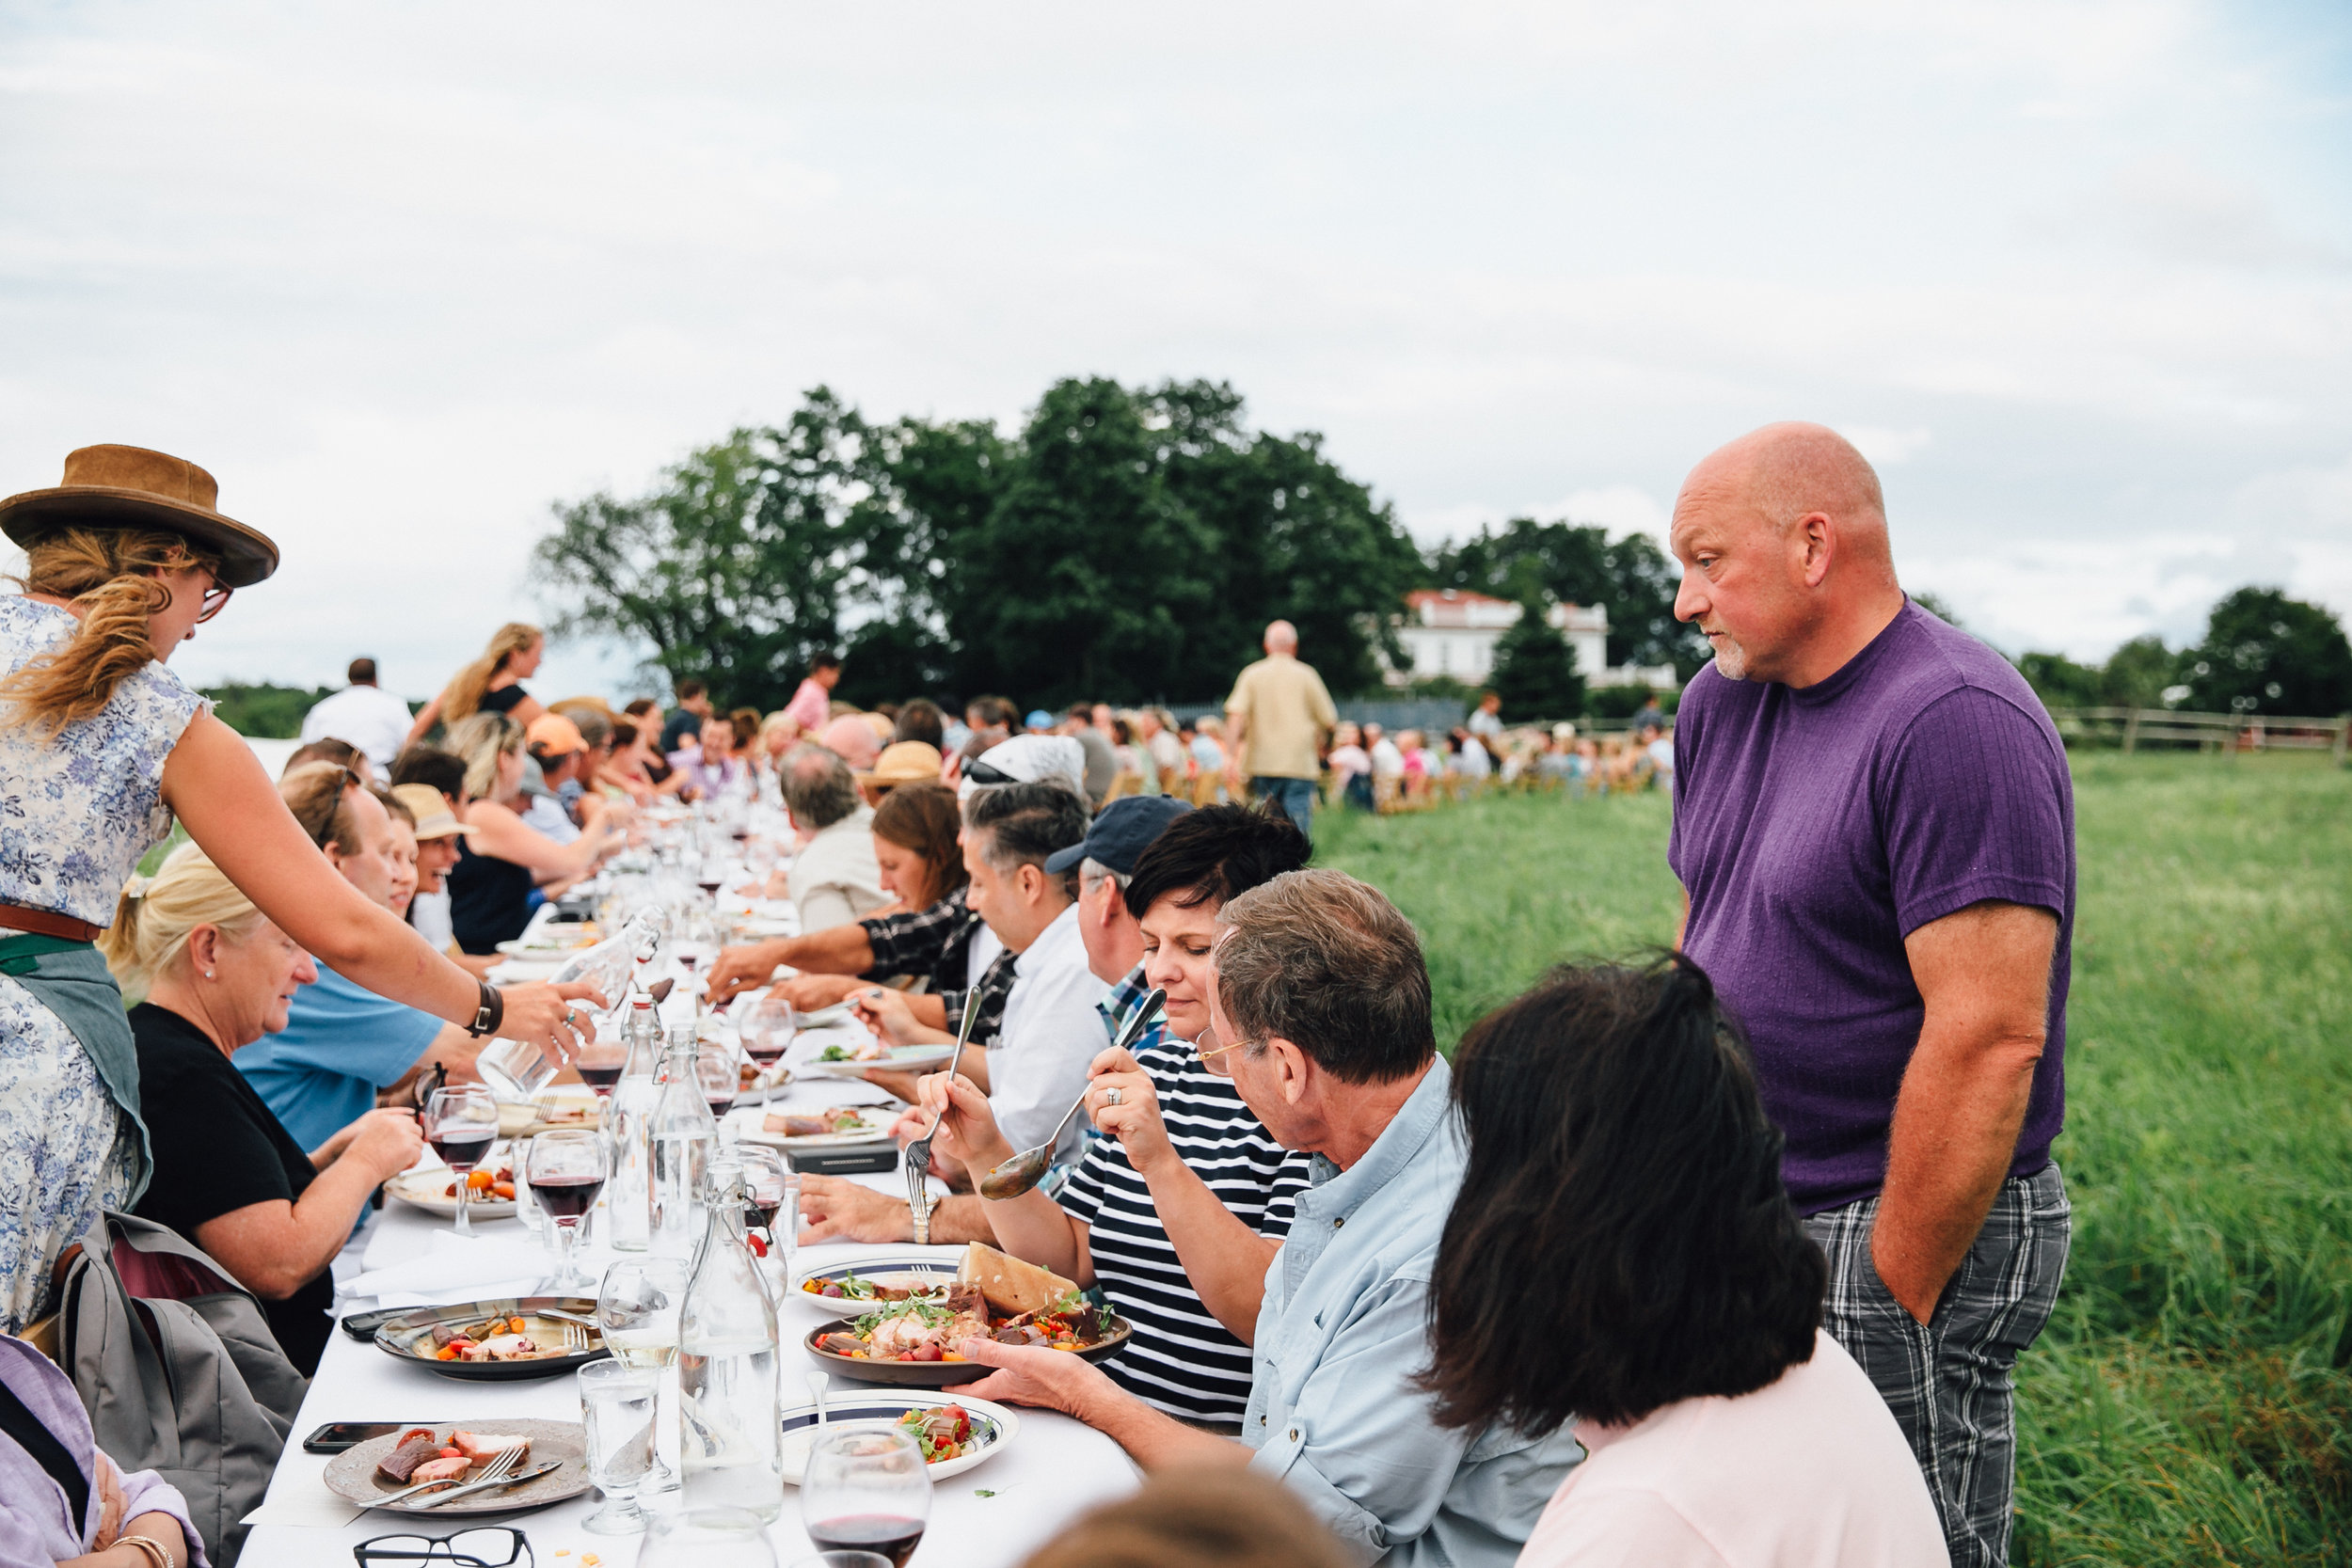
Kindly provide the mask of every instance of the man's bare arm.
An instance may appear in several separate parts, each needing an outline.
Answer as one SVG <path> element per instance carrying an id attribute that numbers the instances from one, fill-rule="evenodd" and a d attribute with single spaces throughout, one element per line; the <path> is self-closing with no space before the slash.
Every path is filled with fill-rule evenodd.
<path id="1" fill-rule="evenodd" d="M 1909 961 L 1926 1007 L 1920 1037 L 1899 1092 L 1890 1136 L 1888 1168 L 1872 1243 L 1873 1262 L 1895 1298 L 1923 1323 L 1931 1318 L 1943 1290 L 1968 1252 L 2008 1173 L 2045 1040 L 2049 980 L 2058 930 L 2056 915 L 2036 907 L 1987 900 L 1924 926 L 1905 940 Z"/>

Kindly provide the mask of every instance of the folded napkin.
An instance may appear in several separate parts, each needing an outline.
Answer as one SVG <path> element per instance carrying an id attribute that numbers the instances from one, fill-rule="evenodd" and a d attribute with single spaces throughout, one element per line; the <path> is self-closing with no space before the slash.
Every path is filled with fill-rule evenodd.
<path id="1" fill-rule="evenodd" d="M 348 1284 L 351 1294 L 374 1297 L 383 1307 L 437 1305 L 536 1293 L 554 1265 L 536 1240 L 528 1237 L 464 1238 L 437 1230 L 431 1235 L 429 1251 L 394 1261 L 388 1255 L 399 1246 L 389 1234 L 372 1243 L 363 1260 L 364 1271 Z"/>

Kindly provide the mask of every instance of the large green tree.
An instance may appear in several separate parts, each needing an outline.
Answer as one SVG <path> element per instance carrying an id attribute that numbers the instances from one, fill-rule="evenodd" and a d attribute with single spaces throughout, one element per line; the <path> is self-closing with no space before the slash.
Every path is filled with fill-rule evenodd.
<path id="1" fill-rule="evenodd" d="M 2230 594 L 2213 607 L 2205 638 L 2182 656 L 2188 707 L 2198 711 L 2330 717 L 2352 711 L 2352 648 L 2338 619 L 2325 609 L 2291 598 L 2278 589 L 2246 587 Z"/>
<path id="2" fill-rule="evenodd" d="M 1499 639 L 1487 687 L 1501 696 L 1502 717 L 1514 722 L 1575 718 L 1585 710 L 1585 688 L 1573 645 L 1546 618 L 1547 604 L 1532 595 L 1522 602 L 1522 616 Z"/>
<path id="3" fill-rule="evenodd" d="M 653 493 L 627 501 L 603 492 L 554 507 L 558 527 L 535 547 L 552 591 L 569 600 L 554 629 L 615 634 L 652 647 L 654 662 L 672 679 L 701 678 L 723 705 L 781 706 L 816 652 L 839 646 L 847 616 L 890 623 L 906 613 L 906 584 L 927 542 L 914 519 L 889 502 L 887 475 L 861 418 L 820 386 L 783 426 L 739 429 L 671 468 Z"/>
<path id="4" fill-rule="evenodd" d="M 1545 522 L 1520 517 L 1430 552 L 1429 570 L 1438 586 L 1464 589 L 1521 601 L 1535 594 L 1567 603 L 1603 606 L 1610 615 L 1606 655 L 1611 664 L 1672 665 L 1685 681 L 1712 657 L 1705 639 L 1674 617 L 1673 607 L 1680 573 L 1672 559 L 1649 537 L 1636 532 L 1612 541 L 1604 528 L 1564 521 Z"/>

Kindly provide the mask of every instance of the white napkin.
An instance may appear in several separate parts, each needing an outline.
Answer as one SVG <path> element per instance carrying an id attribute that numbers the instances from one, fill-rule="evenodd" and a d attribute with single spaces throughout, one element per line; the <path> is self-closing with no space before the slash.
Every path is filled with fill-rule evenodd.
<path id="1" fill-rule="evenodd" d="M 431 1236 L 429 1252 L 396 1262 L 386 1262 L 378 1256 L 386 1239 L 372 1243 L 365 1259 L 366 1271 L 349 1283 L 353 1294 L 374 1297 L 385 1307 L 448 1304 L 535 1293 L 553 1267 L 535 1240 L 525 1238 L 463 1238 L 438 1230 Z"/>
<path id="2" fill-rule="evenodd" d="M 315 1492 L 299 1492 L 283 1498 L 270 1498 L 245 1516 L 241 1523 L 249 1526 L 264 1525 L 313 1528 L 344 1528 L 358 1519 L 365 1510 L 330 1492 L 321 1483 Z"/>

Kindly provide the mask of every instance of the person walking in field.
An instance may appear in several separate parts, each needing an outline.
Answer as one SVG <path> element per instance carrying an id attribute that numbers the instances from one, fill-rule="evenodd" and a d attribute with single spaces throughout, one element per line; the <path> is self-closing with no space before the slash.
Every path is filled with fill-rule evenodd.
<path id="1" fill-rule="evenodd" d="M 1279 619 L 1268 626 L 1262 641 L 1266 657 L 1243 669 L 1225 705 L 1230 726 L 1225 747 L 1228 788 L 1239 799 L 1246 780 L 1252 794 L 1272 799 L 1300 830 L 1310 835 L 1313 800 L 1320 771 L 1320 745 L 1338 721 L 1337 712 L 1318 673 L 1296 657 L 1297 633 L 1292 623 Z"/>
<path id="2" fill-rule="evenodd" d="M 1752 1046 L 1763 1103 L 1786 1134 L 1785 1184 L 1831 1268 L 1824 1326 L 1869 1373 L 1925 1471 L 1956 1568 L 2007 1561 L 2016 1442 L 2010 1370 L 2050 1316 L 2067 1259 L 2071 1212 L 2050 1145 L 2062 1125 L 2064 1024 L 2076 883 L 2071 781 L 2058 734 L 2023 679 L 2000 656 L 1911 601 L 1897 581 L 1879 480 L 1856 449 L 1823 426 L 1769 425 L 1710 454 L 1687 478 L 1675 508 L 1670 543 L 1684 569 L 1675 612 L 1707 635 L 1716 657 L 1683 694 L 1674 734 L 1672 865 L 1687 893 L 1681 948 L 1707 970 Z"/>

